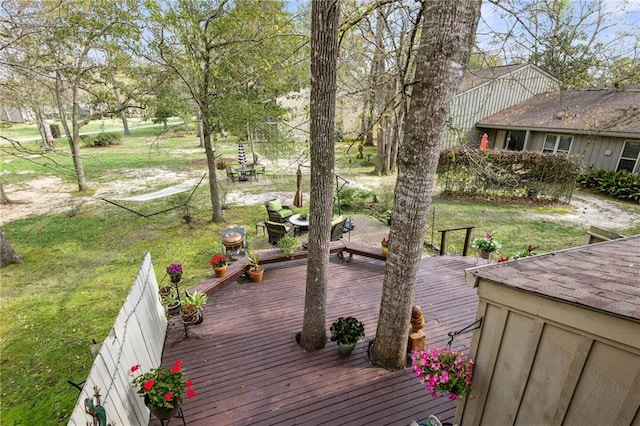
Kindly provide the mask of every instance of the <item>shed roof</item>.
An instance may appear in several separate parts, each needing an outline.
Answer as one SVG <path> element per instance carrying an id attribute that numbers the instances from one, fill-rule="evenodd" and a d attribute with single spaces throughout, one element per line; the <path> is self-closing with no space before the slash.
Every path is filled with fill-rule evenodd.
<path id="1" fill-rule="evenodd" d="M 526 101 L 492 115 L 478 122 L 476 127 L 501 128 L 510 128 L 528 130 L 568 131 L 583 134 L 626 134 L 640 139 L 640 90 L 636 88 L 627 90 L 570 90 L 553 93 L 545 93 L 537 95 Z"/>
<path id="2" fill-rule="evenodd" d="M 467 269 L 467 273 L 475 277 L 476 286 L 480 279 L 542 296 L 575 304 L 640 322 L 640 234 L 636 236 L 589 245 L 533 257 Z"/>

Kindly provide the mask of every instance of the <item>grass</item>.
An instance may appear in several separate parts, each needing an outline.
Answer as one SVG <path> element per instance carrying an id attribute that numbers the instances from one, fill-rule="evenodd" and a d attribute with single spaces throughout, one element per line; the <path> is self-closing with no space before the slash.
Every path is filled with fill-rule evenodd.
<path id="1" fill-rule="evenodd" d="M 108 333 L 133 281 L 144 252 L 151 251 L 159 280 L 164 278 L 164 266 L 181 261 L 185 271 L 183 278 L 187 289 L 212 274 L 207 260 L 220 250 L 220 232 L 230 224 L 245 226 L 253 248 L 265 247 L 266 243 L 261 234 L 254 236 L 254 224 L 266 216 L 262 204 L 249 206 L 229 205 L 225 212 L 226 224 L 212 224 L 208 189 L 205 185 L 194 195 L 192 213 L 195 222 L 187 226 L 181 219 L 179 211 L 173 211 L 147 220 L 103 203 L 86 204 L 74 210 L 73 214 L 53 213 L 9 222 L 3 227 L 14 249 L 25 257 L 24 264 L 7 266 L 1 270 L 0 331 L 0 376 L 2 380 L 1 424 L 30 424 L 49 425 L 65 423 L 79 394 L 66 380 L 80 382 L 86 377 L 93 361 L 89 347 L 93 340 L 102 341 Z M 494 232 L 503 245 L 502 254 L 520 250 L 527 244 L 539 246 L 539 253 L 581 245 L 585 232 L 584 226 L 539 218 L 534 213 L 562 213 L 564 208 L 490 204 L 482 202 L 435 198 L 435 230 L 466 225 L 476 225 L 474 236 L 481 236 L 483 232 Z M 158 129 L 139 129 L 120 146 L 84 150 L 86 176 L 95 185 L 113 180 L 127 180 L 127 169 L 142 174 L 153 168 L 160 168 L 168 172 L 199 172 L 205 169 L 202 150 L 198 148 L 195 136 L 164 139 L 155 147 Z M 52 170 L 9 155 L 5 152 L 0 153 L 3 169 L 12 173 L 2 175 L 5 182 L 19 183 L 50 174 Z M 370 213 L 382 218 L 392 199 L 392 179 L 376 188 L 377 203 L 370 198 L 353 205 L 357 212 Z M 295 186 L 295 166 L 267 171 L 271 191 L 291 191 Z M 370 173 L 372 166 L 344 156 L 345 146 L 338 146 L 338 164 L 354 185 L 363 173 Z M 219 141 L 217 153 L 232 158 L 238 153 L 233 139 Z M 449 235 L 448 253 L 460 253 L 464 232 Z M 243 186 L 248 193 L 264 191 L 264 187 Z M 157 189 L 159 182 L 144 188 L 145 192 Z M 152 206 L 157 209 L 167 200 L 159 201 Z M 73 183 L 73 174 L 64 177 Z M 221 186 L 224 191 L 228 189 L 223 179 Z M 58 175 L 65 169 L 53 169 Z M 427 230 L 427 242 L 432 234 Z M 637 212 L 638 206 L 629 206 Z"/>

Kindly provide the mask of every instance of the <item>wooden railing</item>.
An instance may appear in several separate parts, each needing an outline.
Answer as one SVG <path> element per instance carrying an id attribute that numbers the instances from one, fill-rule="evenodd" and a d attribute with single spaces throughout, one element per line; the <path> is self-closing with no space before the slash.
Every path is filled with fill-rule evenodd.
<path id="1" fill-rule="evenodd" d="M 466 230 L 466 232 L 462 256 L 467 256 L 468 255 L 470 240 L 471 242 L 471 233 L 475 226 L 471 226 L 469 227 L 463 227 L 440 230 L 441 236 L 441 240 L 439 252 L 439 255 L 444 255 L 446 252 L 446 242 L 447 232 L 454 231 L 462 230 Z"/>
<path id="2" fill-rule="evenodd" d="M 94 387 L 99 388 L 101 396 L 100 402 L 105 412 L 108 423 L 120 425 L 149 424 L 149 410 L 145 407 L 143 399 L 137 395 L 131 382 L 130 367 L 139 363 L 144 371 L 160 366 L 167 328 L 167 321 L 158 296 L 158 286 L 150 255 L 147 252 L 138 271 L 137 276 L 109 334 L 102 344 L 79 396 L 74 410 L 67 425 L 84 426 L 92 421 L 93 417 L 85 412 L 85 399 L 92 399 L 95 405 Z"/>

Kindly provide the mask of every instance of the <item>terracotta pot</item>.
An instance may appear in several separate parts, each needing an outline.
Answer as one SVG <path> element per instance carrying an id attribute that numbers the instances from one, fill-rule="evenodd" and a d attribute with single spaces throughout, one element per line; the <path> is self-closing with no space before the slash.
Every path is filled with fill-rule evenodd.
<path id="1" fill-rule="evenodd" d="M 216 276 L 217 278 L 221 278 L 225 276 L 226 276 L 228 265 L 224 265 L 226 266 L 219 267 L 215 267 L 213 268 Z"/>
<path id="2" fill-rule="evenodd" d="M 249 274 L 253 282 L 261 282 L 263 279 L 264 269 L 261 267 L 257 267 L 256 271 L 253 268 L 249 270 Z"/>

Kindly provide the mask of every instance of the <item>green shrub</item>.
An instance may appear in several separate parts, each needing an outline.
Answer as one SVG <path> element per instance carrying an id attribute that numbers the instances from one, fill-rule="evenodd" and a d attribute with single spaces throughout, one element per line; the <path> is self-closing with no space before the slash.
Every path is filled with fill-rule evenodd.
<path id="1" fill-rule="evenodd" d="M 621 199 L 628 199 L 640 202 L 640 175 L 631 173 L 625 170 L 615 172 L 601 169 L 597 169 L 578 176 L 577 181 L 582 187 L 594 190 Z"/>
<path id="2" fill-rule="evenodd" d="M 581 157 L 526 151 L 480 151 L 460 148 L 441 151 L 438 164 L 437 177 L 446 193 L 473 193 L 489 197 L 516 197 L 543 198 L 555 201 L 565 198 L 570 199 L 576 177 L 581 170 Z"/>
<path id="3" fill-rule="evenodd" d="M 115 134 L 107 133 L 101 133 L 93 138 L 93 146 L 99 147 L 103 147 L 111 145 L 117 145 L 121 143 L 122 137 L 123 136 Z"/>

